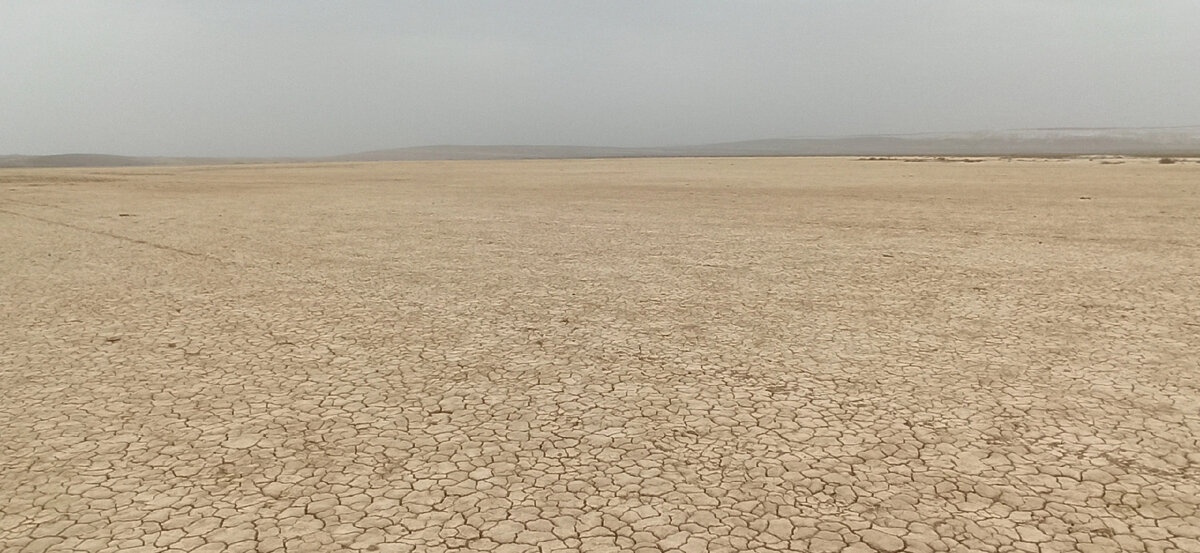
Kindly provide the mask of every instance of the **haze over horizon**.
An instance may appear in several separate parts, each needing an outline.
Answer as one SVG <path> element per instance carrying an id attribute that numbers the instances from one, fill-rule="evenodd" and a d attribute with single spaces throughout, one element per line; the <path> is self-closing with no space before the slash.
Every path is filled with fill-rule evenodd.
<path id="1" fill-rule="evenodd" d="M 557 144 L 628 147 L 698 144 L 800 136 L 835 136 L 1060 127 L 1164 127 L 1199 124 L 1200 36 L 1191 28 L 1200 17 L 1200 1 L 1166 0 L 1149 4 L 1099 0 L 945 2 L 854 0 L 843 2 L 586 2 L 327 3 L 306 1 L 286 3 L 85 2 L 64 4 L 0 1 L 0 153 L 37 155 L 76 152 L 147 156 L 315 156 L 433 144 Z"/>

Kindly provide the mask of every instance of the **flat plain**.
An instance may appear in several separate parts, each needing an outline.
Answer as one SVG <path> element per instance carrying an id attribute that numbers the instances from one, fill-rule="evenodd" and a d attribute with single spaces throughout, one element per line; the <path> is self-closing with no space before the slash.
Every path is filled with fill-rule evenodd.
<path id="1" fill-rule="evenodd" d="M 0 183 L 0 551 L 174 552 L 329 551 L 914 551 L 1200 551 L 1200 164 L 1128 160 L 865 161 L 847 158 L 697 158 L 2 170 Z"/>

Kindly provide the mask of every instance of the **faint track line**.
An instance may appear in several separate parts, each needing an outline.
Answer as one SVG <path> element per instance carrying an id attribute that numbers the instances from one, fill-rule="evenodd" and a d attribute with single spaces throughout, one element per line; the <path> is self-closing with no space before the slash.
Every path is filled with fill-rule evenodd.
<path id="1" fill-rule="evenodd" d="M 0 208 L 0 213 L 21 217 L 49 224 L 61 226 L 75 230 L 112 238 L 189 256 L 217 259 L 208 254 L 186 250 L 166 245 L 121 235 L 106 231 L 89 228 L 69 223 L 22 213 Z"/>

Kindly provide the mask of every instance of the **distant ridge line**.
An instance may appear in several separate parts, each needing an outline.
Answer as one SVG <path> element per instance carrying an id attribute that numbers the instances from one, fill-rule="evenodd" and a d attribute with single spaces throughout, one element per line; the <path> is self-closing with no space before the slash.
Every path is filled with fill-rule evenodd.
<path id="1" fill-rule="evenodd" d="M 828 140 L 859 138 L 907 137 L 922 136 L 958 136 L 972 134 L 992 134 L 1055 131 L 1064 132 L 1087 131 L 1154 131 L 1195 129 L 1200 132 L 1200 124 L 1192 125 L 1129 127 L 1116 126 L 1108 127 L 1035 127 L 989 130 L 955 131 L 926 131 L 902 133 L 887 133 L 836 135 L 809 135 L 782 137 L 778 140 L 807 140 L 811 139 Z"/>
<path id="2" fill-rule="evenodd" d="M 38 156 L 0 156 L 0 168 L 149 166 L 257 163 L 435 160 L 496 160 L 643 157 L 773 157 L 796 156 L 919 156 L 964 155 L 982 156 L 1097 155 L 1164 156 L 1191 157 L 1200 156 L 1200 125 L 1162 127 L 1040 128 L 986 131 L 766 139 L 698 145 L 659 147 L 603 147 L 560 145 L 437 145 L 377 150 L 325 157 L 286 158 L 141 157 L 100 154 L 62 154 Z"/>

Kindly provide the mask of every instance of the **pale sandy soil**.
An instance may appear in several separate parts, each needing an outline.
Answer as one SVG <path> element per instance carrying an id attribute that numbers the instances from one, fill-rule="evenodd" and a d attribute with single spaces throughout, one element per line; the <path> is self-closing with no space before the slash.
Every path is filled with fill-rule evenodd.
<path id="1" fill-rule="evenodd" d="M 0 171 L 0 551 L 686 551 L 1200 551 L 1200 165 L 1136 160 L 1103 166 L 1099 161 L 872 162 L 849 159 L 643 159 Z"/>

